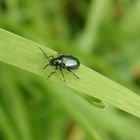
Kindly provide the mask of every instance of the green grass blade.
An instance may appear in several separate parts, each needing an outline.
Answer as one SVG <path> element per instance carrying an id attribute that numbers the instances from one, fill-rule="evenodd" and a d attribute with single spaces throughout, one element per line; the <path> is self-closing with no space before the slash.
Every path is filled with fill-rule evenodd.
<path id="1" fill-rule="evenodd" d="M 74 72 L 80 77 L 80 80 L 76 79 L 72 74 L 66 71 L 65 74 L 64 72 L 66 78 L 66 82 L 63 82 L 63 81 L 60 74 L 57 74 L 51 77 L 51 80 L 54 80 L 59 82 L 66 86 L 67 86 L 75 90 L 94 97 L 104 101 L 106 103 L 114 106 L 120 109 L 128 112 L 138 117 L 140 117 L 140 100 L 139 96 L 135 94 L 131 91 L 116 83 L 111 80 L 110 80 L 96 72 L 90 69 L 85 66 L 81 65 L 80 69 Z M 45 71 L 42 70 L 42 68 L 47 62 L 43 55 L 38 48 L 40 47 L 46 51 L 48 55 L 56 55 L 56 52 L 48 48 L 44 47 L 26 39 L 6 31 L 2 29 L 0 29 L 0 61 L 1 61 L 25 70 L 34 73 L 43 77 L 47 77 L 47 75 L 54 69 L 50 68 Z"/>
<path id="2" fill-rule="evenodd" d="M 20 90 L 16 89 L 16 84 L 13 74 L 12 76 L 12 71 L 7 69 L 3 67 L 1 71 L 2 71 L 2 74 L 1 79 L 6 86 L 4 95 L 2 96 L 6 98 L 5 99 L 11 103 L 11 105 L 7 104 L 7 109 L 8 107 L 9 114 L 11 114 L 11 117 L 13 121 L 16 125 L 16 127 L 17 127 L 21 137 L 22 137 L 22 140 L 32 140 L 31 132 L 29 122 L 28 112 L 26 108 L 25 103 L 23 99 L 23 96 L 21 96 L 19 91 Z"/>
<path id="3" fill-rule="evenodd" d="M 108 5 L 109 1 L 110 0 L 103 1 L 105 0 L 92 0 L 89 8 L 88 17 L 86 23 L 85 28 L 81 37 L 79 41 L 80 41 L 78 46 L 79 46 L 80 49 L 85 52 L 89 52 L 88 53 L 92 51 L 93 47 L 95 47 L 96 42 L 98 39 L 98 34 L 101 23 L 107 10 Z"/>
<path id="4" fill-rule="evenodd" d="M 5 111 L 0 103 L 0 127 L 1 129 L 0 130 L 2 130 L 4 134 L 5 138 L 7 138 L 9 140 L 18 140 L 19 138 L 16 134 L 16 132 L 14 128 L 10 122 L 8 118 L 6 113 L 5 112 Z"/>

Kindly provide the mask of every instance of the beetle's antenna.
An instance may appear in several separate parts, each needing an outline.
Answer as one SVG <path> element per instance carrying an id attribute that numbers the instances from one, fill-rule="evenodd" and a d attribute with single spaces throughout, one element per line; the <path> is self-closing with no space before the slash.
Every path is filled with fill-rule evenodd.
<path id="1" fill-rule="evenodd" d="M 49 58 L 43 50 L 43 49 L 39 47 L 39 48 L 47 59 L 49 60 L 47 61 L 50 61 Z"/>

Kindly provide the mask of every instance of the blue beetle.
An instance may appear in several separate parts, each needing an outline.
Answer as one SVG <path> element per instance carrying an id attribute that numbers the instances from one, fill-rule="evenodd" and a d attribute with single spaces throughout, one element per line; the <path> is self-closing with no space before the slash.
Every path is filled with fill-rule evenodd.
<path id="1" fill-rule="evenodd" d="M 55 66 L 55 71 L 51 72 L 48 76 L 49 79 L 55 72 L 56 74 L 56 70 L 57 70 L 59 69 L 62 75 L 64 82 L 65 80 L 65 76 L 64 78 L 63 70 L 61 69 L 65 69 L 72 73 L 78 80 L 79 78 L 72 70 L 78 69 L 80 65 L 80 61 L 75 57 L 74 57 L 71 55 L 64 55 L 62 54 L 55 58 L 54 56 L 47 56 L 45 52 L 44 52 L 42 48 L 39 48 L 47 59 L 48 59 L 49 63 L 44 66 L 43 69 L 46 69 L 49 65 L 51 66 Z"/>

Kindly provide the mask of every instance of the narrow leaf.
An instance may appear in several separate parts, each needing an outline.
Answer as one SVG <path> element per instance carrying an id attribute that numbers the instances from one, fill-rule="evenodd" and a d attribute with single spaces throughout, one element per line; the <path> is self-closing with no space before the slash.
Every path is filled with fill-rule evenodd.
<path id="1" fill-rule="evenodd" d="M 98 73 L 94 71 L 83 65 L 81 65 L 79 69 L 74 72 L 81 78 L 79 80 L 75 78 L 72 74 L 66 71 L 64 73 L 66 78 L 66 82 L 63 82 L 63 80 L 60 74 L 53 75 L 50 79 L 58 82 L 79 92 L 81 92 L 87 95 L 89 95 L 104 101 L 106 103 L 114 106 L 120 109 L 128 112 L 138 117 L 140 117 L 140 100 L 139 96 L 134 93 L 126 88 L 110 80 Z M 50 67 L 44 71 L 42 69 L 43 66 L 49 62 L 45 59 L 42 53 L 38 48 L 41 47 L 47 54 L 48 55 L 54 55 L 58 56 L 56 52 L 46 47 L 45 47 L 33 42 L 14 34 L 9 32 L 2 29 L 0 29 L 0 61 L 17 67 L 36 74 L 46 78 L 48 74 L 54 70 L 54 69 Z"/>

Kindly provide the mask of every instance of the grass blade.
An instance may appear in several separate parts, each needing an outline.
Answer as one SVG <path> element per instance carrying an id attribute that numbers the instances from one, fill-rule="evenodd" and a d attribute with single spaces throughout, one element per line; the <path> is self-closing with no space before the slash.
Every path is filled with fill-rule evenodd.
<path id="1" fill-rule="evenodd" d="M 74 77 L 68 72 L 67 71 L 64 73 L 66 78 L 66 82 L 64 83 L 60 76 L 61 75 L 55 75 L 51 77 L 51 81 L 52 80 L 62 83 L 62 84 L 71 88 L 75 90 L 94 97 L 104 101 L 106 103 L 110 105 L 112 105 L 120 109 L 130 113 L 138 117 L 140 117 L 140 100 L 139 96 L 134 93 L 126 88 L 110 80 L 96 72 L 90 69 L 85 66 L 81 65 L 80 69 L 74 72 L 80 77 L 80 80 L 78 80 Z M 48 48 L 44 47 L 26 39 L 11 33 L 2 29 L 0 29 L 0 61 L 17 67 L 44 77 L 50 73 L 53 69 L 52 68 L 45 70 L 47 71 L 42 71 L 42 67 L 47 63 L 47 61 L 42 54 L 38 48 L 40 47 L 47 52 L 48 55 L 54 55 L 57 53 L 52 50 Z"/>

